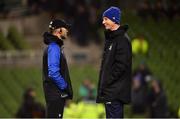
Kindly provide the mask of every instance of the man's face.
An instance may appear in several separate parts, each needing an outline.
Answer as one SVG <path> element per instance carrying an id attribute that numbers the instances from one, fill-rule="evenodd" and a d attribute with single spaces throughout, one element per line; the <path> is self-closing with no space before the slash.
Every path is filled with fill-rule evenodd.
<path id="1" fill-rule="evenodd" d="M 105 27 L 106 30 L 111 30 L 113 26 L 115 23 L 108 18 L 107 17 L 103 17 L 103 22 L 102 23 Z"/>

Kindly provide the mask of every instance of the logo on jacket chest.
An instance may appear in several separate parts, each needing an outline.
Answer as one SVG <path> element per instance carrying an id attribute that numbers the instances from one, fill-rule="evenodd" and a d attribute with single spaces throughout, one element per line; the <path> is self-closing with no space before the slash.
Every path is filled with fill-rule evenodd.
<path id="1" fill-rule="evenodd" d="M 112 43 L 109 47 L 109 50 L 111 50 L 113 45 Z"/>

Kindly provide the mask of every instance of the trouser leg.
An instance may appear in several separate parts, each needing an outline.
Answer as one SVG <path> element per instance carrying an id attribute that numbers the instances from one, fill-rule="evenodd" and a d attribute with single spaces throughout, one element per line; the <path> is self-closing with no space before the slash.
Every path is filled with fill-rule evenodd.
<path id="1" fill-rule="evenodd" d="M 109 102 L 105 104 L 106 116 L 106 118 L 123 118 L 123 103 L 119 102 L 115 101 L 117 102 Z"/>
<path id="2" fill-rule="evenodd" d="M 63 118 L 63 114 L 65 103 L 65 99 L 60 98 L 52 101 L 48 101 L 47 104 L 47 110 L 46 117 L 49 118 Z"/>

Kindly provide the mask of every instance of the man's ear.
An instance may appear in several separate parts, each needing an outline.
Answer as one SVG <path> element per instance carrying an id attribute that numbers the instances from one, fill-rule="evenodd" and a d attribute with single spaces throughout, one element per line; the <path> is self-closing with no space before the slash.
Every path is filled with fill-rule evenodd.
<path id="1" fill-rule="evenodd" d="M 60 28 L 59 32 L 62 33 L 62 29 Z"/>
<path id="2" fill-rule="evenodd" d="M 62 29 L 59 29 L 55 31 L 57 32 L 55 33 L 62 34 Z"/>

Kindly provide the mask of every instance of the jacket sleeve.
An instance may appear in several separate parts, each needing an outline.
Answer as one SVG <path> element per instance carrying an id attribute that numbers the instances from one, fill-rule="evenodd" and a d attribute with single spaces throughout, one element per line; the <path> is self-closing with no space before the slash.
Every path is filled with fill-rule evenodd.
<path id="1" fill-rule="evenodd" d="M 60 73 L 61 68 L 60 67 L 60 50 L 59 46 L 58 46 L 55 44 L 50 44 L 48 48 L 48 75 L 53 82 L 57 85 L 59 89 L 64 90 L 67 86 L 67 84 L 64 79 Z"/>
<path id="2" fill-rule="evenodd" d="M 129 62 L 128 64 L 129 60 L 128 62 L 128 56 L 130 53 L 129 49 L 130 51 L 130 49 L 128 45 L 128 40 L 126 38 L 122 38 L 124 39 L 118 41 L 115 53 L 115 57 L 113 58 L 115 58 L 115 62 L 112 66 L 112 74 L 111 76 L 112 80 L 118 80 L 123 74 L 126 70 L 126 67 L 127 69 Z"/>

